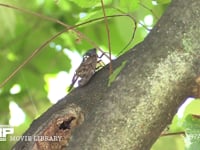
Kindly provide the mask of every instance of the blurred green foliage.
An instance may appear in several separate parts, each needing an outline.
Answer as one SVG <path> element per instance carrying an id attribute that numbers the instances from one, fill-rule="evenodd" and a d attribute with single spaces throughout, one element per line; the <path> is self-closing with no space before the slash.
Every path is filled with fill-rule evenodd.
<path id="1" fill-rule="evenodd" d="M 200 148 L 200 115 L 193 115 L 191 114 L 187 116 L 185 120 L 183 125 L 184 125 L 186 136 L 185 140 L 186 144 L 186 150 L 196 150 Z"/>
<path id="2" fill-rule="evenodd" d="M 48 92 L 46 87 L 47 85 L 45 78 L 46 74 L 56 75 L 59 71 L 64 71 L 68 72 L 72 68 L 71 63 L 71 58 L 63 52 L 65 48 L 78 53 L 82 54 L 94 46 L 71 30 L 62 34 L 51 42 L 44 48 L 11 79 L 0 90 L 0 124 L 9 124 L 10 114 L 9 105 L 11 101 L 15 102 L 25 113 L 25 122 L 19 126 L 15 127 L 15 135 L 21 135 L 29 126 L 32 121 L 43 113 L 52 105 L 47 97 Z M 46 19 L 27 12 L 18 10 L 0 5 L 0 20 L 1 24 L 0 37 L 1 41 L 0 46 L 0 84 L 28 57 L 38 48 L 53 36 L 65 28 L 57 22 L 50 21 Z M 136 0 L 132 1 L 128 0 L 104 0 L 106 15 L 109 16 L 123 14 L 129 14 L 134 18 L 134 22 L 129 16 L 108 17 L 108 22 L 110 33 L 110 40 L 113 55 L 118 56 L 131 39 L 135 32 L 135 35 L 129 46 L 121 53 L 123 53 L 142 41 L 151 29 L 162 15 L 171 0 Z M 90 21 L 103 16 L 101 2 L 98 0 L 54 0 L 49 1 L 41 0 L 30 1 L 22 0 L 0 0 L 0 4 L 7 4 L 34 12 L 46 16 L 48 16 L 72 26 L 89 21 L 89 23 L 79 26 L 75 29 L 81 32 L 105 51 L 108 51 L 108 41 L 105 23 L 103 19 Z M 160 137 L 151 150 L 180 150 L 184 149 L 184 137 L 177 135 L 176 136 Z M 199 110 L 195 109 L 198 104 L 192 104 L 185 112 L 186 113 L 182 120 L 175 116 L 169 131 L 175 132 L 184 130 L 183 123 L 187 115 L 191 114 L 191 110 L 196 110 L 195 114 L 199 114 Z M 15 143 L 8 141 L 6 142 L 0 142 L 0 149 L 9 149 Z M 18 93 L 14 94 L 10 91 L 14 85 L 19 85 L 21 89 Z M 151 25 L 145 22 L 146 16 L 151 16 L 153 20 Z"/>

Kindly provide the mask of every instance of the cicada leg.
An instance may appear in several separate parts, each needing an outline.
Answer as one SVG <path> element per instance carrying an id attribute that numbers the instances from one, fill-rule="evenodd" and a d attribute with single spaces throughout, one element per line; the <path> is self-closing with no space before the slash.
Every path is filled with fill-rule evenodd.
<path id="1" fill-rule="evenodd" d="M 68 89 L 68 92 L 72 91 L 71 90 L 74 86 L 74 85 L 76 82 L 78 78 L 79 77 L 75 74 L 73 77 L 72 82 Z"/>

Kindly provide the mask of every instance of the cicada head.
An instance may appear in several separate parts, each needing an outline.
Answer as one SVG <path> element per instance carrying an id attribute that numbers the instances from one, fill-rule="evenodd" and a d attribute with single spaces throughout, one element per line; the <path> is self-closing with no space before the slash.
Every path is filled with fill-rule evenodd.
<path id="1" fill-rule="evenodd" d="M 83 61 L 89 58 L 89 57 L 93 57 L 93 56 L 97 57 L 97 55 L 96 48 L 95 48 L 88 50 L 83 56 Z"/>

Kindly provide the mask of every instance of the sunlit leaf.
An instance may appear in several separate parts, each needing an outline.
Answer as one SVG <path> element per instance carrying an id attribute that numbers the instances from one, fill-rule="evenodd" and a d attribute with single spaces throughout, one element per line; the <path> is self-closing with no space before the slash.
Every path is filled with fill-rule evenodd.
<path id="1" fill-rule="evenodd" d="M 101 1 L 99 0 L 69 0 L 75 3 L 79 6 L 83 8 L 94 8 L 96 6 L 101 6 Z M 111 3 L 113 1 L 111 0 L 103 0 L 105 6 L 106 5 L 107 5 Z"/>
<path id="2" fill-rule="evenodd" d="M 116 79 L 116 78 L 125 66 L 127 62 L 128 61 L 123 61 L 121 65 L 114 70 L 113 72 L 109 77 L 108 86 L 110 86 Z"/>
<path id="3" fill-rule="evenodd" d="M 199 149 L 200 145 L 200 115 L 188 115 L 185 120 L 184 124 L 186 136 L 185 140 L 186 146 L 186 150 L 195 150 Z"/>
<path id="4" fill-rule="evenodd" d="M 174 135 L 172 136 L 168 136 L 160 137 L 154 144 L 151 148 L 151 150 L 184 150 L 184 138 L 182 136 L 178 135 Z"/>
<path id="5" fill-rule="evenodd" d="M 90 7 L 94 7 L 96 5 L 100 3 L 100 1 L 98 0 L 69 0 L 72 1 L 81 7 L 86 8 Z"/>
<path id="6" fill-rule="evenodd" d="M 172 132 L 182 132 L 184 130 L 182 122 L 183 122 L 183 120 L 179 118 L 178 117 L 177 113 L 173 118 L 172 123 L 170 125 L 169 131 Z"/>
<path id="7" fill-rule="evenodd" d="M 134 10 L 138 8 L 139 4 L 139 0 L 131 0 L 133 1 L 127 0 L 120 0 L 120 7 L 121 9 L 129 12 L 133 12 Z"/>
<path id="8" fill-rule="evenodd" d="M 79 22 L 76 23 L 78 24 L 89 21 L 90 20 L 102 17 L 102 19 L 97 21 L 98 22 L 104 21 L 103 14 L 102 10 L 100 9 L 96 9 L 98 10 L 95 10 L 91 12 L 87 13 L 85 17 L 81 18 Z M 112 8 L 107 8 L 109 9 L 105 9 L 107 17 L 108 16 L 118 14 L 120 13 L 116 10 Z M 113 18 L 109 18 L 107 19 L 111 19 Z M 88 25 L 87 23 L 86 25 Z"/>
<path id="9" fill-rule="evenodd" d="M 15 35 L 16 21 L 16 15 L 15 17 L 16 13 L 15 15 L 14 10 L 6 8 L 3 8 L 1 5 L 0 10 L 0 20 L 1 24 L 0 37 L 3 38 L 4 36 L 9 34 L 10 35 L 13 37 Z"/>

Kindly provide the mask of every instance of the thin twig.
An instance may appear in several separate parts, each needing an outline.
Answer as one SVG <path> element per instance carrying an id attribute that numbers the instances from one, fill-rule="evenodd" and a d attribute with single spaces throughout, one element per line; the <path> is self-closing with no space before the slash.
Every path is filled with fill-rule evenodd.
<path id="1" fill-rule="evenodd" d="M 102 9 L 104 18 L 104 20 L 106 28 L 108 39 L 108 43 L 109 55 L 110 59 L 109 68 L 109 73 L 111 76 L 112 71 L 112 67 L 111 56 L 111 51 L 110 36 L 110 32 L 108 24 L 108 22 L 105 10 L 103 0 L 101 0 Z"/>
<path id="2" fill-rule="evenodd" d="M 61 34 L 69 30 L 73 30 L 75 32 L 81 37 L 85 39 L 92 45 L 97 48 L 103 53 L 104 53 L 98 46 L 97 44 L 81 33 L 74 29 L 85 24 L 90 23 L 101 20 L 105 19 L 103 18 L 105 17 L 101 17 L 94 19 L 78 24 L 74 26 L 70 26 L 59 20 L 46 16 L 24 9 L 16 7 L 11 5 L 5 4 L 0 3 L 0 6 L 2 6 L 15 9 L 19 11 L 27 13 L 41 18 L 45 19 L 49 21 L 55 22 L 65 27 L 66 29 L 58 33 L 41 45 L 40 47 L 33 51 L 34 52 L 12 72 L 0 85 L 0 89 L 1 88 L 22 68 L 43 48 L 47 46 L 47 44 L 51 42 L 52 40 L 56 38 Z M 124 17 L 128 15 L 124 15 L 118 14 L 119 15 L 115 15 L 107 16 L 107 18 L 118 17 Z M 105 55 L 109 60 L 110 58 L 110 57 L 106 55 Z"/>
<path id="3" fill-rule="evenodd" d="M 0 88 L 1 88 L 12 78 L 13 78 L 14 75 L 22 68 L 33 58 L 36 54 L 40 52 L 41 49 L 47 46 L 47 44 L 51 43 L 50 42 L 61 34 L 67 31 L 69 29 L 64 29 L 64 30 L 58 33 L 49 39 L 40 46 L 40 47 L 35 50 L 34 51 L 29 57 L 25 59 L 26 60 L 22 62 L 9 76 L 0 84 Z"/>
<path id="4" fill-rule="evenodd" d="M 13 78 L 14 75 L 29 62 L 37 53 L 40 53 L 38 52 L 54 39 L 58 37 L 61 34 L 69 30 L 71 30 L 85 24 L 101 20 L 105 17 L 101 17 L 99 18 L 95 18 L 97 19 L 90 20 L 86 22 L 82 23 L 76 25 L 63 30 L 63 31 L 60 32 L 55 35 L 40 46 L 40 47 L 33 51 L 33 53 L 23 62 L 22 63 L 22 64 L 17 67 L 0 85 L 0 89 L 1 88 L 12 78 Z M 123 15 L 119 14 L 121 15 L 116 15 L 106 16 L 111 18 L 114 17 L 124 17 L 128 15 Z M 109 59 L 109 58 L 106 54 L 105 56 Z M 99 50 L 103 52 L 100 48 Z"/>
<path id="5" fill-rule="evenodd" d="M 34 12 L 21 8 L 7 4 L 0 3 L 0 6 L 4 6 L 5 7 L 10 8 L 26 13 L 30 14 L 49 21 L 57 23 L 69 29 L 74 31 L 80 37 L 84 39 L 89 43 L 95 47 L 100 51 L 103 53 L 104 53 L 103 50 L 100 49 L 96 43 L 91 40 L 82 33 L 74 29 L 76 28 L 83 25 L 97 21 L 103 20 L 105 19 L 105 17 L 102 17 L 96 18 L 79 24 L 72 26 L 68 25 L 65 23 L 57 19 L 47 16 L 42 15 L 38 13 Z M 114 15 L 106 16 L 106 19 L 107 18 L 120 17 L 128 16 L 130 17 L 129 15 L 125 14 L 121 15 L 123 14 L 116 14 L 118 15 Z M 109 60 L 110 58 L 110 57 L 106 55 L 105 55 Z"/>
<path id="6" fill-rule="evenodd" d="M 130 19 L 134 22 L 134 26 L 133 33 L 130 40 L 129 41 L 125 46 L 118 54 L 118 56 L 122 54 L 125 49 L 130 45 L 133 40 L 134 39 L 137 28 L 137 22 L 134 18 L 134 17 L 128 14 L 126 15 L 130 18 L 132 18 Z M 125 12 L 118 8 L 113 8 L 115 9 L 121 13 L 123 14 L 127 14 Z"/>
<path id="7" fill-rule="evenodd" d="M 185 132 L 183 131 L 179 132 L 169 133 L 164 133 L 159 136 L 165 136 L 178 135 L 185 135 Z"/>
<path id="8" fill-rule="evenodd" d="M 140 2 L 138 3 L 144 8 L 151 12 L 156 19 L 160 18 L 155 14 L 153 10 L 149 8 Z"/>

